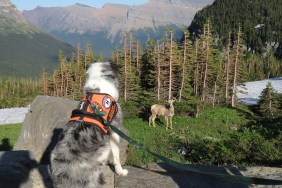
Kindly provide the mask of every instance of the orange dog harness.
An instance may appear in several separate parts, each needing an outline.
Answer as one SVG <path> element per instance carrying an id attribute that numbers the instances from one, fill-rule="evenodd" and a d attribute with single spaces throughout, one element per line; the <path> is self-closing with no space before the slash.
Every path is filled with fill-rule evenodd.
<path id="1" fill-rule="evenodd" d="M 109 129 L 105 125 L 105 123 L 110 123 L 113 119 L 118 111 L 118 107 L 113 97 L 110 95 L 102 93 L 91 93 L 87 92 L 83 97 L 79 104 L 79 108 L 72 111 L 72 117 L 71 115 L 70 121 L 78 121 L 85 122 L 91 124 L 98 125 L 105 133 L 109 133 Z"/>

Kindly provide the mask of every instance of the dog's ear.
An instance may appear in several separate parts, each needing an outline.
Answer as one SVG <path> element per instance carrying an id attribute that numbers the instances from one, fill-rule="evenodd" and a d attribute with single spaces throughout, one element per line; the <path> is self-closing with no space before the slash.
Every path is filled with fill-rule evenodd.
<path id="1" fill-rule="evenodd" d="M 116 63 L 110 62 L 111 69 L 114 73 L 118 73 L 119 69 L 118 65 Z"/>

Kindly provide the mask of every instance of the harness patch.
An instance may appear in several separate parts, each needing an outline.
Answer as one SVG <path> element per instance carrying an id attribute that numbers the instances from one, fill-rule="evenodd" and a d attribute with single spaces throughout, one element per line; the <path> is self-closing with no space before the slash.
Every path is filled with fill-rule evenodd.
<path id="1" fill-rule="evenodd" d="M 103 100 L 103 105 L 106 109 L 110 108 L 111 104 L 112 103 L 110 98 L 107 96 L 105 96 Z"/>

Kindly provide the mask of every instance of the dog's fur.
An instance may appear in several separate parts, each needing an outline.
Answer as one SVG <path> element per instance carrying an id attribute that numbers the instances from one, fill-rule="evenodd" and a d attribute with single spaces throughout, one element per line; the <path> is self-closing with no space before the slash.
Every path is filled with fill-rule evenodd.
<path id="1" fill-rule="evenodd" d="M 71 121 L 67 123 L 58 143 L 52 152 L 51 157 L 51 170 L 54 186 L 57 188 L 88 188 L 99 187 L 103 185 L 102 169 L 107 161 L 110 150 L 113 155 L 113 161 L 115 168 L 115 172 L 120 175 L 125 176 L 129 172 L 121 167 L 119 156 L 119 137 L 116 133 L 110 132 L 110 134 L 105 134 L 98 126 L 88 125 L 75 121 Z M 105 62 L 95 62 L 97 63 L 92 63 L 87 71 L 87 79 L 84 88 L 84 93 L 88 92 L 95 93 L 105 93 L 110 94 L 117 102 L 119 97 L 118 88 L 117 65 L 113 63 Z M 121 129 L 122 123 L 122 112 L 120 107 L 118 104 L 118 112 L 113 120 L 111 124 Z"/>

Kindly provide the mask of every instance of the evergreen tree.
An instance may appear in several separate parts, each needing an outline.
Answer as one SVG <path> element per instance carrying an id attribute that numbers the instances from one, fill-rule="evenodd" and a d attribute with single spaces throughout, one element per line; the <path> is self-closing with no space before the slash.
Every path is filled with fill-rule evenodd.
<path id="1" fill-rule="evenodd" d="M 148 97 L 153 98 L 157 98 L 156 94 L 158 89 L 157 87 L 159 82 L 158 79 L 158 73 L 157 62 L 158 58 L 157 54 L 157 50 L 156 48 L 158 47 L 154 40 L 151 38 L 147 41 L 145 50 L 141 58 L 142 65 L 141 66 L 141 73 L 140 77 L 141 81 L 141 86 L 145 93 Z"/>
<path id="2" fill-rule="evenodd" d="M 260 98 L 259 106 L 259 110 L 265 118 L 270 119 L 277 117 L 279 109 L 279 102 L 277 92 L 272 86 L 270 82 L 266 85 L 266 87 L 262 92 Z"/>

